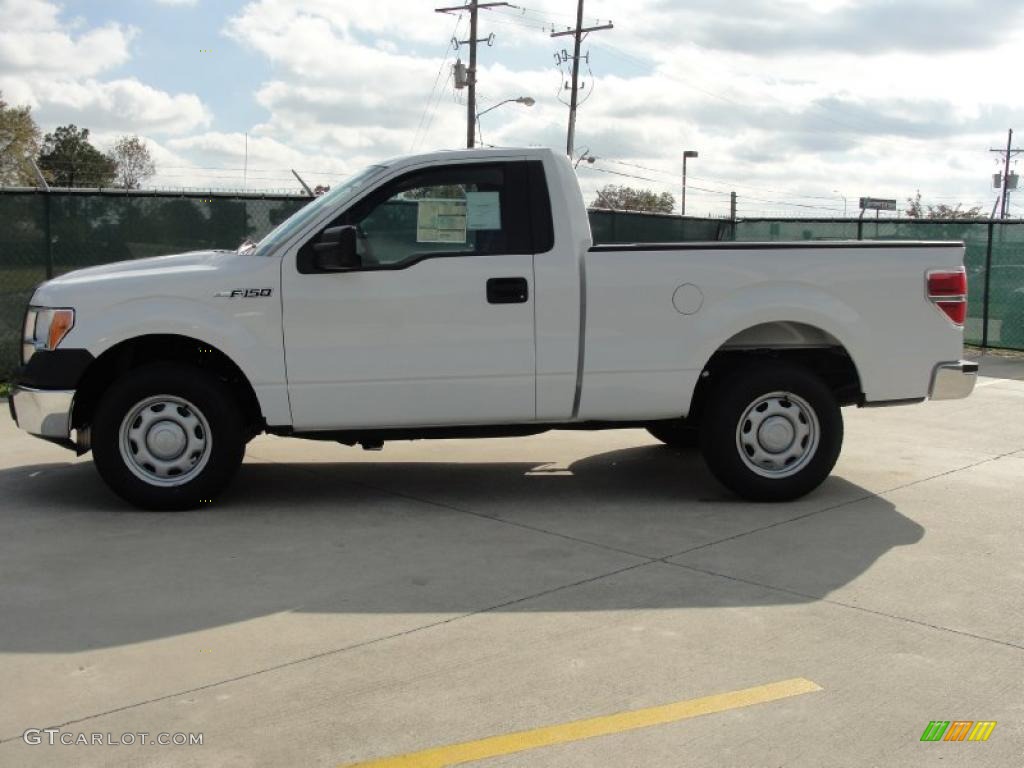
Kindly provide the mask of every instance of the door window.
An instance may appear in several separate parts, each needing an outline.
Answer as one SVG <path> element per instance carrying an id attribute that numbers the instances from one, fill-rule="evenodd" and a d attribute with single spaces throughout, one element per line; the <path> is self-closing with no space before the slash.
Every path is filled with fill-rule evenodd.
<path id="1" fill-rule="evenodd" d="M 410 173 L 386 185 L 355 205 L 328 226 L 351 225 L 357 227 L 357 243 L 363 269 L 401 269 L 429 257 L 533 253 L 529 217 L 529 203 L 525 163 L 451 165 Z M 307 250 L 319 238 L 319 234 L 302 249 Z"/>

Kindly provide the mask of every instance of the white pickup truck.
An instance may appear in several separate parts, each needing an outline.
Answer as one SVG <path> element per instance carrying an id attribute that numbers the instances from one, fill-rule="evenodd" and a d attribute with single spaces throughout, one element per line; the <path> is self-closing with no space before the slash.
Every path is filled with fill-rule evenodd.
<path id="1" fill-rule="evenodd" d="M 25 319 L 22 360 L 9 403 L 20 428 L 83 453 L 91 448 L 98 471 L 114 491 L 137 506 L 162 509 L 191 508 L 223 491 L 240 464 L 248 441 L 261 432 L 378 448 L 387 440 L 530 435 L 553 429 L 645 428 L 668 445 L 681 446 L 696 436 L 710 470 L 724 485 L 748 499 L 777 501 L 800 497 L 824 482 L 838 458 L 843 435 L 842 406 L 883 406 L 966 396 L 973 390 L 978 366 L 960 360 L 967 293 L 962 244 L 906 242 L 694 243 L 594 246 L 582 195 L 568 159 L 544 148 L 442 152 L 405 157 L 370 167 L 302 209 L 259 242 L 231 251 L 197 252 L 117 263 L 72 272 L 38 286 Z"/>

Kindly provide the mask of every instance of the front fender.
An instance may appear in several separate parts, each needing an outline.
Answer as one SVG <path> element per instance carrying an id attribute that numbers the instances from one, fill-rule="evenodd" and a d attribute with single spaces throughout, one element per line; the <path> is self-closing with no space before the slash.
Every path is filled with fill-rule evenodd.
<path id="1" fill-rule="evenodd" d="M 252 386 L 268 424 L 290 424 L 291 418 L 288 403 L 281 326 L 280 302 L 277 297 L 233 300 L 225 298 L 214 303 L 181 297 L 148 297 L 130 299 L 106 305 L 101 311 L 85 305 L 76 310 L 76 324 L 61 346 L 86 349 L 95 357 L 123 342 L 146 335 L 177 335 L 195 339 L 220 350 L 238 366 Z"/>

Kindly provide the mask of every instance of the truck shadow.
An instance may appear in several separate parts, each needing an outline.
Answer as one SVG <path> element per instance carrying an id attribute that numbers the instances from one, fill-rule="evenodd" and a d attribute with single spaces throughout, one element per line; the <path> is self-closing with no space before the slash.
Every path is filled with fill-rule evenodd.
<path id="1" fill-rule="evenodd" d="M 808 498 L 782 505 L 750 505 L 728 495 L 710 478 L 699 457 L 658 446 L 642 446 L 592 455 L 565 467 L 544 462 L 544 445 L 537 446 L 537 462 L 368 462 L 246 463 L 224 500 L 194 513 L 149 513 L 133 511 L 106 491 L 90 462 L 45 464 L 0 470 L 0 490 L 8 501 L 0 517 L 0 651 L 27 653 L 71 652 L 170 637 L 283 612 L 359 614 L 462 614 L 488 609 L 519 612 L 592 611 L 786 604 L 817 600 L 857 578 L 890 549 L 919 541 L 924 530 L 883 499 L 836 476 Z M 754 564 L 766 583 L 791 591 L 733 584 L 661 562 L 649 562 L 696 548 L 701 569 L 728 573 L 739 557 Z M 634 565 L 671 571 L 670 588 L 646 589 L 612 576 L 581 587 L 568 587 Z M 541 600 L 513 601 L 545 592 Z"/>

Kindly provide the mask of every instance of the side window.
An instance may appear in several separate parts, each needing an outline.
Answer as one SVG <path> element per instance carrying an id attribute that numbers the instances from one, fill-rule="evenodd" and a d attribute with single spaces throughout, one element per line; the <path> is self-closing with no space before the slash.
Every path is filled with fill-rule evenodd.
<path id="1" fill-rule="evenodd" d="M 463 256 L 531 253 L 530 207 L 526 163 L 454 164 L 411 173 L 386 185 L 355 205 L 329 226 L 352 225 L 357 228 L 357 249 L 364 269 L 399 269 L 433 255 Z M 303 250 L 318 239 L 318 234 Z"/>

